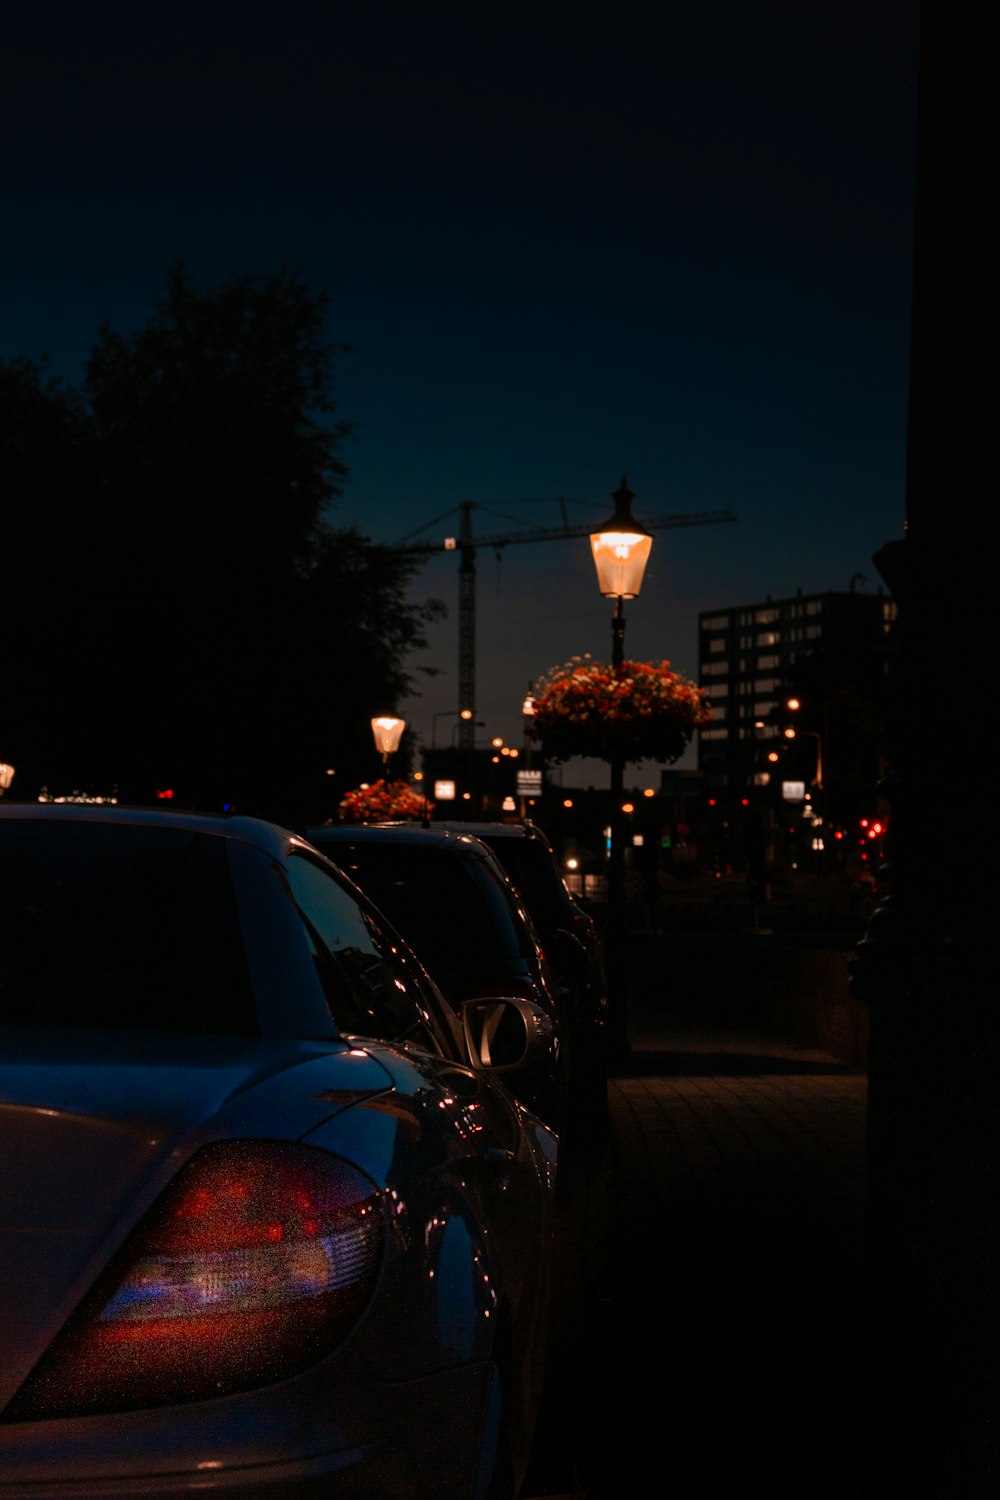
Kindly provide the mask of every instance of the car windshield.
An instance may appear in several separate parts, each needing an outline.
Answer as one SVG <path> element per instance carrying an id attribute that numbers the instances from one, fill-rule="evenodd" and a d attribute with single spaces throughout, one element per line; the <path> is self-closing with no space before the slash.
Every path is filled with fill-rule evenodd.
<path id="1" fill-rule="evenodd" d="M 259 1026 L 248 975 L 223 840 L 186 830 L 144 826 L 11 820 L 0 823 L 0 1023 L 143 1028 L 186 1032 L 255 1034 Z"/>

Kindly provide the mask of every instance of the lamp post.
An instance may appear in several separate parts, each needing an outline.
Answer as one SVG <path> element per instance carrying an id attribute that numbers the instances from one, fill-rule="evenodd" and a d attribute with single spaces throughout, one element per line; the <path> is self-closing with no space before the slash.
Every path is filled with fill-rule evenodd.
<path id="1" fill-rule="evenodd" d="M 633 495 L 623 474 L 619 489 L 612 494 L 616 511 L 589 535 L 601 595 L 616 600 L 612 623 L 612 668 L 618 676 L 624 672 L 624 599 L 638 597 L 652 542 L 652 535 L 635 521 L 630 511 Z M 624 824 L 623 817 L 624 755 L 616 749 L 610 757 L 610 836 L 606 938 L 606 958 L 609 1010 L 609 1049 L 612 1057 L 628 1055 L 626 996 L 624 973 L 625 923 L 624 919 L 625 891 Z"/>
<path id="2" fill-rule="evenodd" d="M 825 742 L 825 734 L 819 731 L 798 729 L 793 724 L 789 724 L 783 732 L 786 739 L 793 740 L 800 735 L 815 739 L 817 744 L 816 761 L 816 771 L 811 783 L 818 791 L 823 791 L 823 766 Z M 801 699 L 793 696 L 786 699 L 785 704 L 786 710 L 794 715 L 802 708 Z M 824 708 L 824 729 L 826 725 L 826 712 Z"/>
<path id="3" fill-rule="evenodd" d="M 784 731 L 785 738 L 793 740 L 801 736 L 815 739 L 817 743 L 816 758 L 816 769 L 815 774 L 811 781 L 811 785 L 821 791 L 823 787 L 823 758 L 822 737 L 818 731 L 799 730 L 791 726 Z"/>
<path id="4" fill-rule="evenodd" d="M 529 773 L 532 769 L 532 747 L 531 722 L 535 712 L 533 696 L 530 683 L 528 691 L 523 701 L 521 709 L 524 729 L 524 749 L 525 761 L 524 770 Z M 519 815 L 522 821 L 526 820 L 528 807 L 528 797 L 526 792 L 522 791 L 519 795 Z"/>
<path id="5" fill-rule="evenodd" d="M 431 749 L 436 750 L 436 725 L 438 720 L 445 717 L 451 717 L 466 721 L 474 718 L 472 709 L 465 708 L 460 710 L 450 711 L 440 711 L 432 715 L 432 726 Z M 453 726 L 453 730 L 458 726 Z M 454 740 L 454 731 L 452 737 Z"/>
<path id="6" fill-rule="evenodd" d="M 371 718 L 371 725 L 377 751 L 381 753 L 386 775 L 387 775 L 390 757 L 398 748 L 405 725 L 405 720 L 392 716 L 384 715 Z"/>

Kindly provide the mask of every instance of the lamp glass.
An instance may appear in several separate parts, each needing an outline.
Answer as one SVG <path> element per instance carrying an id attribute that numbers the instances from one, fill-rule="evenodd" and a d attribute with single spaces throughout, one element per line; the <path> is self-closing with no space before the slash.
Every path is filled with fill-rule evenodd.
<path id="1" fill-rule="evenodd" d="M 593 533 L 590 538 L 600 591 L 604 597 L 634 598 L 638 596 L 653 540 L 650 535 L 632 531 L 602 531 Z"/>
<path id="2" fill-rule="evenodd" d="M 394 753 L 398 748 L 406 720 L 390 716 L 372 717 L 371 724 L 376 746 L 379 752 L 386 754 Z"/>

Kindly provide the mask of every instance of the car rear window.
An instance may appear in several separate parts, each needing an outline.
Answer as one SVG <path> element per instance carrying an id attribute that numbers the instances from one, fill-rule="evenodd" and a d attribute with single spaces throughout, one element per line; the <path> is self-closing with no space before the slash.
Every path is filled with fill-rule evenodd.
<path id="1" fill-rule="evenodd" d="M 4 821 L 0 826 L 0 1023 L 121 1027 L 203 1033 L 255 1034 L 259 1030 L 223 839 L 181 829 L 127 825 Z"/>
<path id="2" fill-rule="evenodd" d="M 524 940 L 515 923 L 502 889 L 484 866 L 478 870 L 461 855 L 434 847 L 416 847 L 378 842 L 323 842 L 317 838 L 316 843 L 382 910 L 443 989 L 478 976 L 500 977 L 521 974 L 526 956 Z"/>
<path id="3" fill-rule="evenodd" d="M 521 895 L 538 930 L 544 933 L 566 924 L 570 904 L 557 867 L 548 851 L 540 843 L 513 837 L 483 835 L 483 840 L 492 850 Z"/>

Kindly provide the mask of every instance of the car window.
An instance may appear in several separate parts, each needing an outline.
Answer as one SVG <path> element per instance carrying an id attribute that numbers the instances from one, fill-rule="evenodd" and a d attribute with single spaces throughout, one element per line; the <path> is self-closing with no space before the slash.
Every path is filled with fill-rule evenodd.
<path id="1" fill-rule="evenodd" d="M 184 829 L 117 825 L 4 821 L 0 828 L 0 1023 L 160 1029 L 182 1032 L 256 1034 L 259 1024 L 247 968 L 224 840 Z"/>
<path id="2" fill-rule="evenodd" d="M 328 871 L 301 852 L 289 856 L 286 869 L 293 898 L 304 923 L 317 972 L 339 1033 L 346 1035 L 365 1036 L 394 1041 L 407 1038 L 431 1051 L 442 1052 L 442 1039 L 418 975 L 400 951 L 394 952 L 392 938 L 371 912 L 359 905 Z"/>

